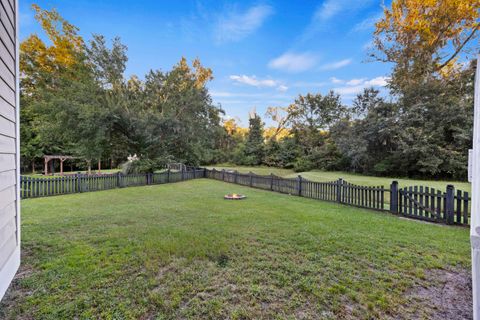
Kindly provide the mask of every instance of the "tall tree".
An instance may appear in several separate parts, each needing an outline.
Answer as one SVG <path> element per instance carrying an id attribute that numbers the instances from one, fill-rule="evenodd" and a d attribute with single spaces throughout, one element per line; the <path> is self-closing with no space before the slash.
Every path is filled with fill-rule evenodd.
<path id="1" fill-rule="evenodd" d="M 456 70 L 455 63 L 460 56 L 478 52 L 478 42 L 472 41 L 477 37 L 480 24 L 480 0 L 434 0 L 430 1 L 418 0 L 392 0 L 391 8 L 385 7 L 384 16 L 376 25 L 374 44 L 378 51 L 372 55 L 382 61 L 394 63 L 392 79 L 393 88 L 397 90 L 407 90 L 418 83 L 424 83 L 430 81 L 431 77 L 444 75 Z"/>
<path id="2" fill-rule="evenodd" d="M 121 41 L 119 37 L 114 38 L 112 42 L 112 47 L 108 48 L 105 37 L 101 35 L 94 34 L 87 50 L 87 54 L 91 63 L 94 67 L 96 77 L 103 87 L 112 90 L 118 90 L 124 83 L 124 73 L 126 68 L 126 64 L 128 60 L 127 55 L 127 48 Z"/>
<path id="3" fill-rule="evenodd" d="M 246 164 L 253 165 L 258 165 L 262 163 L 264 158 L 264 144 L 263 129 L 264 125 L 261 118 L 254 112 L 250 115 L 249 122 L 249 129 L 245 146 L 245 160 Z"/>
<path id="4" fill-rule="evenodd" d="M 289 123 L 292 127 L 292 131 L 298 141 L 303 147 L 306 154 L 311 153 L 313 149 L 322 145 L 326 136 L 327 131 L 334 122 L 341 118 L 345 111 L 345 109 L 340 100 L 340 96 L 331 91 L 327 95 L 317 94 L 308 94 L 305 96 L 300 95 L 289 109 L 290 114 L 289 119 Z"/>
<path id="5" fill-rule="evenodd" d="M 47 153 L 58 153 L 67 152 L 69 144 L 65 138 L 64 131 L 69 128 L 61 128 L 56 121 L 57 113 L 52 111 L 51 98 L 60 96 L 62 79 L 69 79 L 74 80 L 78 79 L 78 75 L 75 71 L 77 67 L 83 63 L 82 59 L 84 48 L 84 43 L 82 37 L 78 35 L 78 29 L 60 16 L 56 10 L 44 10 L 36 5 L 31 6 L 35 12 L 35 18 L 40 24 L 50 43 L 48 46 L 37 34 L 31 35 L 20 44 L 20 70 L 22 74 L 20 81 L 20 97 L 22 107 L 20 113 L 21 124 L 20 128 L 21 134 L 21 144 L 22 156 L 32 163 L 32 170 L 36 160 Z"/>

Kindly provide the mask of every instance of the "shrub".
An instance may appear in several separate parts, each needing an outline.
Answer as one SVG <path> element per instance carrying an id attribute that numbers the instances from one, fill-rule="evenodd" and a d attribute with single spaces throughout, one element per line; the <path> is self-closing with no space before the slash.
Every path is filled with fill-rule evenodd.
<path id="1" fill-rule="evenodd" d="M 314 167 L 313 163 L 307 158 L 303 157 L 299 157 L 294 163 L 294 167 L 293 168 L 295 172 L 300 172 L 309 171 L 313 169 Z"/>
<path id="2" fill-rule="evenodd" d="M 158 170 L 164 169 L 169 162 L 172 162 L 172 159 L 169 157 L 161 157 L 163 158 L 152 159 L 148 159 L 142 158 L 137 160 L 127 161 L 121 165 L 122 173 L 126 174 L 143 173 L 152 173 Z"/>

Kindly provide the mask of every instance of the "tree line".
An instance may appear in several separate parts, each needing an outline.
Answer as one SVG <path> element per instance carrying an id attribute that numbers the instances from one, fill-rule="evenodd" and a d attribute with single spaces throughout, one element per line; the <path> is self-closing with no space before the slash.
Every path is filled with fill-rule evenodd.
<path id="1" fill-rule="evenodd" d="M 313 169 L 332 170 L 345 170 L 369 174 L 417 177 L 465 179 L 467 174 L 468 150 L 472 144 L 473 111 L 474 97 L 475 56 L 479 48 L 477 37 L 480 24 L 480 1 L 462 0 L 413 1 L 393 0 L 390 8 L 386 7 L 382 19 L 376 23 L 373 42 L 374 47 L 369 56 L 374 60 L 392 64 L 392 68 L 386 97 L 371 87 L 366 89 L 354 99 L 352 106 L 343 106 L 339 94 L 331 92 L 325 95 L 312 93 L 301 95 L 287 108 L 270 108 L 266 115 L 278 124 L 276 132 L 289 131 L 282 139 L 272 138 L 261 140 L 263 123 L 257 114 L 250 117 L 249 132 L 244 139 L 234 134 L 229 138 L 237 142 L 235 147 L 228 143 L 227 159 L 238 164 L 290 167 L 300 172 Z"/>
<path id="2" fill-rule="evenodd" d="M 170 71 L 152 70 L 141 80 L 135 76 L 126 79 L 124 75 L 127 59 L 127 47 L 117 38 L 109 44 L 103 36 L 94 34 L 88 44 L 78 33 L 78 29 L 64 19 L 54 10 L 49 11 L 33 5 L 37 18 L 49 40 L 49 46 L 34 34 L 21 43 L 21 143 L 22 165 L 26 170 L 36 169 L 44 154 L 70 154 L 78 157 L 77 166 L 90 168 L 95 161 L 111 162 L 112 167 L 126 161 L 128 156 L 137 155 L 139 160 L 128 162 L 129 171 L 153 171 L 172 161 L 194 165 L 227 162 L 248 165 L 263 165 L 290 168 L 300 171 L 315 169 L 342 170 L 378 175 L 465 179 L 468 155 L 472 142 L 474 81 L 475 67 L 474 53 L 480 49 L 476 40 L 479 27 L 480 1 L 412 1 L 394 0 L 390 8 L 385 8 L 383 17 L 376 25 L 370 58 L 393 65 L 386 94 L 368 87 L 354 99 L 351 106 L 345 106 L 336 92 L 300 94 L 288 107 L 270 107 L 265 115 L 276 125 L 266 129 L 259 113 L 250 113 L 249 128 L 242 128 L 232 119 L 225 119 L 221 106 L 214 104 L 206 86 L 214 74 L 197 59 L 190 64 L 183 57 Z"/>
<path id="3" fill-rule="evenodd" d="M 175 161 L 196 164 L 214 161 L 218 142 L 224 130 L 221 124 L 222 109 L 214 104 L 205 84 L 212 79 L 212 70 L 203 66 L 197 58 L 190 66 L 184 57 L 169 71 L 151 70 L 142 82 L 136 75 L 125 80 L 124 74 L 127 61 L 127 47 L 116 37 L 109 46 L 104 36 L 94 35 L 87 44 L 78 33 L 78 29 L 64 19 L 54 10 L 48 11 L 34 5 L 35 17 L 41 25 L 51 44 L 47 44 L 36 35 L 32 35 L 21 43 L 20 63 L 21 67 L 21 154 L 23 167 L 34 170 L 45 154 L 66 154 L 78 157 L 77 167 L 90 169 L 95 162 L 108 161 L 114 166 L 126 161 L 127 157 L 135 155 L 140 159 L 131 165 L 131 170 L 151 171 L 170 161 Z"/>

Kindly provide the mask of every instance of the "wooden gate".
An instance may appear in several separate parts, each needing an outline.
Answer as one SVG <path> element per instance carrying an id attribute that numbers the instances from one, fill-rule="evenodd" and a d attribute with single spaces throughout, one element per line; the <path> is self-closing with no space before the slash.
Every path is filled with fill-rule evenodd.
<path id="1" fill-rule="evenodd" d="M 441 222 L 449 224 L 455 224 L 468 225 L 469 221 L 469 212 L 470 198 L 468 192 L 464 192 L 460 190 L 455 191 L 453 185 L 448 185 L 445 192 L 432 188 L 420 186 L 412 186 L 399 189 L 398 196 L 398 213 L 410 218 L 436 222 Z"/>

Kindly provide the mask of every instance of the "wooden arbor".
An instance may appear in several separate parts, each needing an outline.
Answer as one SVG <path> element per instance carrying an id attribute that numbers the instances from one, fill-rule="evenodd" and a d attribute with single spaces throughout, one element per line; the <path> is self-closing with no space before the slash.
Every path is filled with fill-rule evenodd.
<path id="1" fill-rule="evenodd" d="M 48 175 L 48 165 L 51 160 L 55 160 L 56 159 L 60 160 L 60 174 L 63 175 L 63 162 L 66 160 L 70 159 L 74 159 L 75 158 L 71 156 L 59 155 L 45 155 L 44 158 L 44 175 Z"/>

